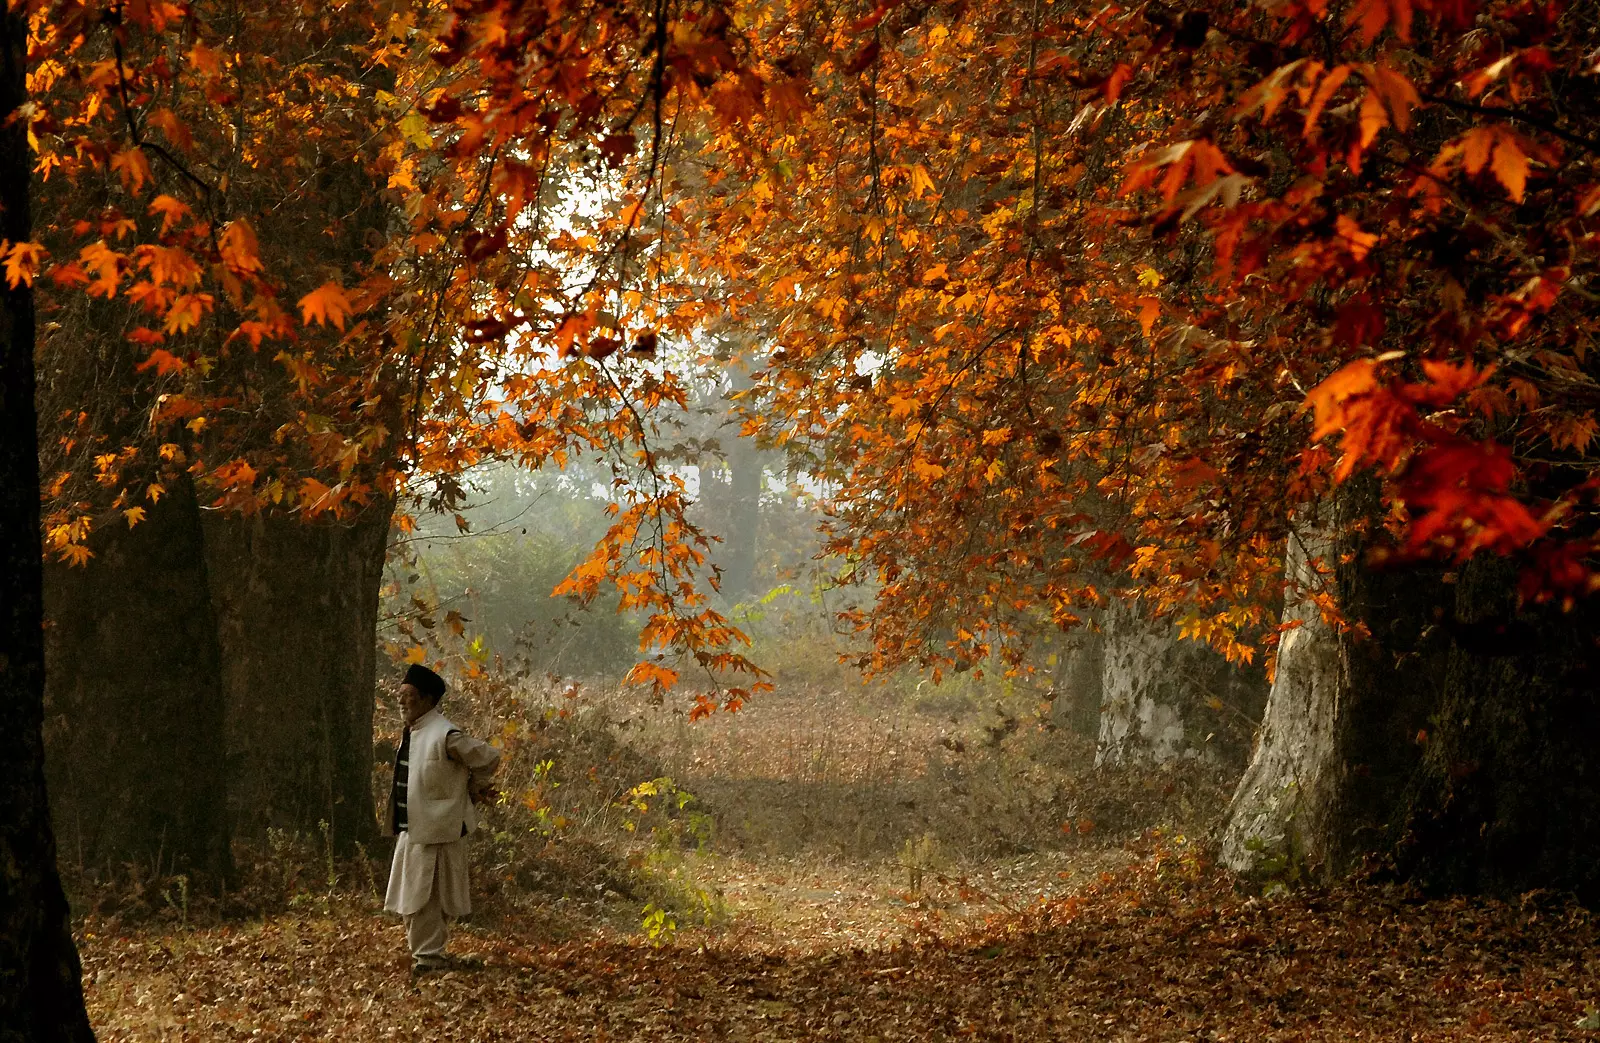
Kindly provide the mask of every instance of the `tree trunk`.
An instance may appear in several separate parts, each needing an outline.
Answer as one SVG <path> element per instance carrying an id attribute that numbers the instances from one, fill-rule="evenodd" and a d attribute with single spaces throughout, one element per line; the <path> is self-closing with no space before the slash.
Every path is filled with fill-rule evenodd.
<path id="1" fill-rule="evenodd" d="M 1299 625 L 1284 634 L 1279 645 L 1277 668 L 1265 709 L 1262 732 L 1253 757 L 1235 792 L 1221 845 L 1221 863 L 1237 871 L 1250 872 L 1274 859 L 1297 866 L 1309 861 L 1323 865 L 1329 861 L 1329 821 L 1336 806 L 1342 763 L 1336 728 L 1340 699 L 1342 637 L 1308 598 L 1298 598 L 1284 609 L 1284 622 Z M 1312 524 L 1290 540 L 1287 558 L 1288 579 L 1299 587 L 1313 590 L 1322 585 L 1314 565 L 1331 560 L 1332 542 L 1327 531 Z"/>
<path id="2" fill-rule="evenodd" d="M 1399 833 L 1395 860 L 1401 871 L 1433 891 L 1514 893 L 1543 887 L 1574 891 L 1586 902 L 1600 900 L 1600 706 L 1600 683 L 1600 608 L 1590 601 L 1565 612 L 1554 606 L 1517 610 L 1515 567 L 1506 561 L 1480 556 L 1462 568 L 1454 593 L 1454 614 L 1440 624 L 1450 636 L 1443 697 L 1429 727 L 1417 780 L 1405 793 L 1405 828 Z"/>
<path id="3" fill-rule="evenodd" d="M 1105 641 L 1102 634 L 1088 626 L 1083 626 L 1056 637 L 1050 646 L 1056 650 L 1057 660 L 1052 675 L 1052 715 L 1055 724 L 1084 739 L 1098 740 L 1101 708 L 1103 698 Z"/>
<path id="4" fill-rule="evenodd" d="M 1174 644 L 1169 625 L 1144 618 L 1135 607 L 1115 602 L 1104 616 L 1102 703 L 1096 765 L 1149 762 L 1162 763 L 1179 756 L 1185 747 L 1183 721 L 1177 709 L 1172 674 L 1168 660 Z"/>
<path id="5" fill-rule="evenodd" d="M 1360 487 L 1304 514 L 1288 545 L 1288 571 L 1302 588 L 1333 594 L 1347 620 L 1367 630 L 1337 629 L 1323 622 L 1320 610 L 1305 598 L 1286 605 L 1284 619 L 1301 625 L 1285 634 L 1255 753 L 1234 795 L 1220 839 L 1219 862 L 1246 875 L 1289 883 L 1339 876 L 1374 858 L 1389 859 L 1408 809 L 1404 798 L 1422 758 L 1417 740 L 1439 705 L 1446 643 L 1429 623 L 1446 590 L 1439 572 L 1431 567 L 1375 572 L 1363 565 L 1362 543 L 1346 534 L 1375 509 L 1375 491 Z M 1319 578 L 1312 565 L 1319 561 L 1325 566 Z"/>
<path id="6" fill-rule="evenodd" d="M 97 555 L 85 568 L 54 564 L 46 568 L 48 757 L 53 806 L 64 852 L 92 871 L 133 861 L 156 872 L 224 876 L 231 871 L 225 792 L 223 703 L 217 631 L 207 586 L 200 518 L 191 483 L 177 480 L 137 527 L 114 526 L 90 542 Z"/>
<path id="7" fill-rule="evenodd" d="M 1102 700 L 1096 764 L 1164 763 L 1183 756 L 1242 762 L 1246 741 L 1235 720 L 1256 718 L 1265 692 L 1265 679 L 1259 668 L 1236 668 L 1204 644 L 1182 639 L 1171 621 L 1146 619 L 1135 606 L 1114 602 L 1103 618 Z"/>
<path id="8" fill-rule="evenodd" d="M 723 590 L 731 601 L 740 601 L 755 594 L 754 581 L 760 531 L 760 500 L 764 477 L 763 459 L 752 439 L 738 436 L 736 427 L 732 432 L 732 442 L 726 454 L 729 469 L 728 502 L 724 534 L 724 565 Z"/>
<path id="9" fill-rule="evenodd" d="M 208 569 L 218 617 L 226 698 L 229 795 L 238 835 L 260 838 L 272 827 L 314 836 L 325 821 L 340 851 L 376 836 L 372 789 L 377 606 L 392 506 L 387 500 L 346 521 L 307 521 L 291 516 L 218 517 L 207 520 Z"/>
<path id="10" fill-rule="evenodd" d="M 82 993 L 80 962 L 70 932 L 69 911 L 58 874 L 45 777 L 43 736 L 44 650 L 37 430 L 34 403 L 34 317 L 31 290 L 5 287 L 0 315 L 0 735 L 5 745 L 5 813 L 0 816 L 0 1038 L 32 1041 L 93 1040 Z M 25 137 L 26 121 L 12 119 L 26 98 L 27 27 L 23 9 L 8 5 L 0 24 L 0 238 L 22 243 L 31 240 L 29 196 L 32 154 Z"/>

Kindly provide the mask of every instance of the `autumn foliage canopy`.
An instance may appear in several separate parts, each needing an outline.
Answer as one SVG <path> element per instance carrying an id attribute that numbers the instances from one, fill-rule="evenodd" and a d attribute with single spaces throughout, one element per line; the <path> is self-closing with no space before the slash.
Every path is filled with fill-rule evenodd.
<path id="1" fill-rule="evenodd" d="M 1110 596 L 1138 597 L 1234 658 L 1249 658 L 1276 622 L 1285 541 L 1296 509 L 1376 476 L 1369 542 L 1391 558 L 1461 560 L 1483 549 L 1519 559 L 1527 600 L 1578 599 L 1595 589 L 1596 269 L 1600 207 L 1600 9 L 1592 3 L 1399 0 L 1081 4 L 1073 0 L 851 4 L 601 0 L 246 4 L 34 1 L 31 125 L 43 201 L 37 241 L 3 244 L 4 277 L 42 294 L 41 370 L 91 349 L 129 360 L 124 383 L 47 417 L 47 542 L 54 555 L 81 562 L 94 526 L 130 524 L 181 475 L 218 508 L 323 513 L 395 496 L 452 509 L 464 469 L 489 458 L 560 467 L 577 452 L 607 454 L 616 466 L 615 524 L 562 589 L 588 597 L 610 582 L 649 617 L 642 644 L 684 650 L 737 700 L 750 690 L 738 634 L 707 597 L 707 540 L 684 516 L 690 488 L 655 450 L 658 418 L 685 402 L 685 376 L 705 366 L 739 366 L 754 378 L 741 396 L 745 433 L 790 450 L 824 490 L 832 548 L 876 599 L 856 620 L 874 639 L 863 665 L 959 668 L 1013 648 L 1031 625 L 1069 625 Z M 645 662 L 635 679 L 669 687 L 676 672 Z"/>

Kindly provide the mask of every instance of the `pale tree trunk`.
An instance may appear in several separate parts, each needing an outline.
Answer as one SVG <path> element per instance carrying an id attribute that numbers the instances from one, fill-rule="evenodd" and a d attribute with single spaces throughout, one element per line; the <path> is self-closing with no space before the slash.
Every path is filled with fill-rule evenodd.
<path id="1" fill-rule="evenodd" d="M 1336 728 L 1339 719 L 1341 674 L 1341 636 L 1308 597 L 1298 596 L 1284 608 L 1284 622 L 1297 625 L 1280 639 L 1276 672 L 1266 705 L 1260 738 L 1254 755 L 1234 794 L 1221 842 L 1220 862 L 1236 871 L 1247 872 L 1272 860 L 1326 863 L 1329 857 L 1329 820 L 1338 799 L 1344 765 Z M 1289 540 L 1286 570 L 1291 583 L 1300 591 L 1321 590 L 1333 585 L 1333 576 L 1319 575 L 1318 566 L 1333 560 L 1331 536 L 1313 519 Z"/>
<path id="2" fill-rule="evenodd" d="M 729 507 L 725 540 L 723 589 L 731 601 L 742 600 L 758 592 L 754 588 L 755 568 L 759 546 L 760 524 L 760 502 L 764 473 L 761 455 L 751 439 L 738 436 L 735 428 L 732 442 L 726 454 L 729 471 Z"/>
<path id="3" fill-rule="evenodd" d="M 1104 639 L 1101 633 L 1088 626 L 1081 626 L 1060 636 L 1054 644 L 1058 658 L 1052 673 L 1052 717 L 1056 725 L 1086 739 L 1098 739 L 1104 679 Z"/>
<path id="4" fill-rule="evenodd" d="M 224 661 L 230 801 L 238 835 L 260 839 L 272 827 L 314 836 L 326 821 L 335 845 L 343 851 L 375 837 L 376 823 L 372 791 L 377 606 L 392 506 L 385 500 L 344 521 L 267 514 L 212 518 L 207 525 L 208 563 Z"/>
<path id="5" fill-rule="evenodd" d="M 118 524 L 90 540 L 96 555 L 84 568 L 52 563 L 46 570 L 48 757 L 52 802 L 63 852 L 86 869 L 102 870 L 134 863 L 146 871 L 224 877 L 231 871 L 225 793 L 222 685 L 216 625 L 207 588 L 199 511 L 187 476 L 169 483 L 167 495 L 147 507 L 146 519 L 131 530 Z"/>
<path id="6" fill-rule="evenodd" d="M 1102 701 L 1096 765 L 1171 761 L 1186 749 L 1184 724 L 1176 702 L 1177 679 L 1173 670 L 1175 636 L 1169 623 L 1145 619 L 1136 608 L 1120 602 L 1113 604 L 1104 617 Z"/>
<path id="7" fill-rule="evenodd" d="M 1266 689 L 1264 675 L 1259 667 L 1237 667 L 1202 643 L 1181 638 L 1178 627 L 1169 620 L 1149 620 L 1133 606 L 1118 601 L 1102 616 L 1100 721 L 1096 765 L 1166 763 L 1181 757 L 1200 757 L 1220 763 L 1242 763 L 1248 748 L 1248 733 L 1237 722 L 1258 720 Z"/>
<path id="8" fill-rule="evenodd" d="M 58 873 L 45 776 L 42 728 L 44 685 L 43 611 L 34 361 L 34 310 L 30 289 L 0 287 L 0 538 L 0 742 L 4 748 L 4 814 L 0 814 L 0 1039 L 24 1041 L 93 1041 L 82 994 L 80 962 L 70 933 L 69 911 Z M 23 8 L 11 5 L 0 16 L 0 240 L 31 241 L 29 190 L 32 154 L 25 136 L 26 121 L 14 118 L 26 98 L 27 25 Z"/>

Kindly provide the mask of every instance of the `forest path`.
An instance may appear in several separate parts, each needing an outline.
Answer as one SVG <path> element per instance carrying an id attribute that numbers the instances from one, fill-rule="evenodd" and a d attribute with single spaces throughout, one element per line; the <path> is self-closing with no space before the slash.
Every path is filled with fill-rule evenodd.
<path id="1" fill-rule="evenodd" d="M 256 924 L 119 932 L 90 920 L 80 934 L 91 1015 L 102 1040 L 613 1040 L 1199 1040 L 1593 1040 L 1600 994 L 1600 934 L 1590 913 L 1538 896 L 1516 903 L 1421 901 L 1394 889 L 1351 889 L 1264 901 L 1240 897 L 1227 881 L 1158 857 L 1099 878 L 1078 896 L 973 929 L 926 933 L 919 941 L 880 949 L 792 948 L 772 933 L 681 934 L 671 943 L 654 947 L 638 935 L 593 930 L 559 943 L 541 940 L 536 924 L 511 915 L 458 933 L 452 948 L 480 955 L 483 967 L 410 980 L 399 925 L 369 911 L 274 917 Z"/>
<path id="2" fill-rule="evenodd" d="M 1066 896 L 1103 872 L 1125 866 L 1131 857 L 1121 849 L 1100 848 L 1075 851 L 1046 851 L 1013 858 L 958 865 L 806 858 L 756 861 L 726 857 L 716 859 L 713 870 L 728 916 L 721 932 L 753 950 L 808 954 L 882 948 L 978 929 L 991 920 L 1020 914 Z"/>

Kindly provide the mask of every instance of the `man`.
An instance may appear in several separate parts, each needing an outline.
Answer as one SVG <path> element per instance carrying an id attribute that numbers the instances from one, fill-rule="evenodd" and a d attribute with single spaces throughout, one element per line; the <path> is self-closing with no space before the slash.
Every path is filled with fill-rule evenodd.
<path id="1" fill-rule="evenodd" d="M 436 710 L 447 686 L 440 676 L 422 665 L 411 665 L 398 690 L 407 729 L 397 754 L 389 810 L 386 818 L 387 834 L 397 838 L 384 909 L 404 916 L 415 976 L 452 966 L 444 951 L 446 940 L 445 915 L 458 918 L 471 913 L 465 836 L 478 825 L 473 803 L 492 794 L 486 780 L 499 765 L 501 751 L 463 733 Z"/>

